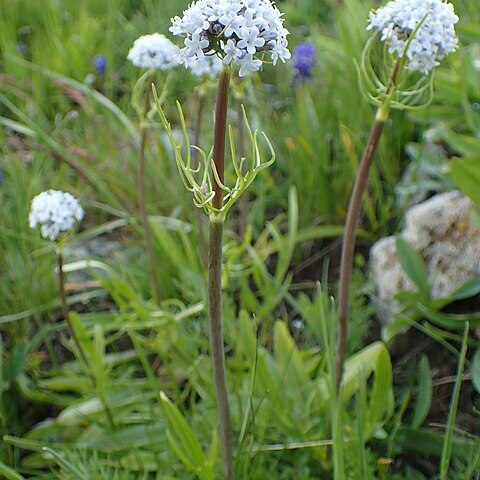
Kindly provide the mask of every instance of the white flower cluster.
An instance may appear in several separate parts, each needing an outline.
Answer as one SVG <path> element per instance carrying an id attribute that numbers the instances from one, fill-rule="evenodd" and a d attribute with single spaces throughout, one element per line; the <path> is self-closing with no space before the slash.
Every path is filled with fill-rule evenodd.
<path id="1" fill-rule="evenodd" d="M 134 66 L 141 68 L 151 68 L 163 70 L 168 70 L 179 65 L 177 58 L 178 50 L 176 46 L 168 39 L 164 35 L 157 33 L 152 34 L 139 37 L 134 43 L 128 54 L 127 59 L 131 61 Z"/>
<path id="2" fill-rule="evenodd" d="M 84 212 L 77 199 L 69 193 L 55 190 L 49 190 L 39 194 L 32 200 L 31 209 L 29 216 L 29 224 L 32 229 L 40 226 L 42 238 L 56 240 L 59 235 L 72 229 L 76 221 L 81 221 L 84 215 Z"/>
<path id="3" fill-rule="evenodd" d="M 404 50 L 413 32 L 418 28 L 406 51 L 406 68 L 411 71 L 419 71 L 426 74 L 432 69 L 437 66 L 442 59 L 457 48 L 458 42 L 453 26 L 458 22 L 458 18 L 454 11 L 453 5 L 439 0 L 394 0 L 389 2 L 383 7 L 370 12 L 368 30 L 375 29 L 381 32 L 381 40 L 387 42 L 390 54 L 395 54 L 399 57 L 403 55 Z"/>
<path id="4" fill-rule="evenodd" d="M 187 66 L 193 61 L 200 60 L 209 55 L 219 54 L 226 66 L 232 63 L 240 67 L 239 75 L 244 76 L 249 72 L 258 71 L 262 65 L 262 60 L 258 58 L 258 54 L 269 54 L 274 64 L 279 60 L 284 61 L 290 57 L 287 40 L 288 30 L 284 28 L 282 14 L 270 0 L 197 0 L 183 13 L 183 17 L 176 16 L 172 21 L 171 32 L 175 35 L 186 36 L 184 47 L 180 50 L 179 61 Z"/>

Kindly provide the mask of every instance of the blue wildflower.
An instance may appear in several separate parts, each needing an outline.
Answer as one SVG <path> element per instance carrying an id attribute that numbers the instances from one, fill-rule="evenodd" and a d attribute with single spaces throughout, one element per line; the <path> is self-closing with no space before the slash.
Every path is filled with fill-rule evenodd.
<path id="1" fill-rule="evenodd" d="M 4 180 L 4 175 L 1 169 L 0 170 L 0 184 L 2 184 Z"/>
<path id="2" fill-rule="evenodd" d="M 316 63 L 316 53 L 315 48 L 312 42 L 304 42 L 297 45 L 293 52 L 292 59 L 293 66 L 295 73 L 295 81 L 299 81 L 311 77 L 311 72 Z"/>
<path id="3" fill-rule="evenodd" d="M 25 43 L 21 41 L 20 40 L 17 44 L 17 50 L 20 54 L 25 55 L 27 51 L 27 48 Z"/>
<path id="4" fill-rule="evenodd" d="M 96 55 L 94 59 L 94 63 L 95 69 L 97 73 L 103 75 L 105 72 L 107 65 L 107 60 L 105 56 L 103 55 Z"/>

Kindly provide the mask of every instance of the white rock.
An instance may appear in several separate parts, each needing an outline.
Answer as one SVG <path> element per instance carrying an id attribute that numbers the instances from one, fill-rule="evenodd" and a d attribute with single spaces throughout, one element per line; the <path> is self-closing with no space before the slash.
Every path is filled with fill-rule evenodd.
<path id="1" fill-rule="evenodd" d="M 480 274 L 480 231 L 472 220 L 472 211 L 474 204 L 458 190 L 438 195 L 408 210 L 405 217 L 405 226 L 401 234 L 421 255 L 425 262 L 432 287 L 431 294 L 433 298 L 446 298 L 466 281 Z M 415 287 L 403 271 L 396 254 L 395 237 L 387 237 L 375 243 L 370 252 L 370 268 L 377 295 L 379 316 L 384 323 L 390 323 L 398 312 L 401 305 L 393 298 L 398 292 L 406 290 L 415 291 Z"/>

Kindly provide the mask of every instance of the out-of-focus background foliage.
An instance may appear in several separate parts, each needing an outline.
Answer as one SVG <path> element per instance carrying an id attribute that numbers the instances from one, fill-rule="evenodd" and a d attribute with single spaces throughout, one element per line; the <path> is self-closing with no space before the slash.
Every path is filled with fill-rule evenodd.
<path id="1" fill-rule="evenodd" d="M 187 0 L 0 0 L 0 436 L 0 477 L 11 479 L 165 479 L 216 478 L 215 408 L 206 330 L 205 294 L 194 208 L 178 177 L 171 150 L 160 123 L 151 127 L 147 179 L 147 196 L 159 266 L 162 301 L 158 306 L 149 299 L 148 270 L 137 206 L 136 177 L 139 120 L 131 103 L 131 92 L 141 72 L 125 60 L 129 49 L 140 34 L 167 33 L 171 18 L 187 7 Z M 235 430 L 238 439 L 236 465 L 238 479 L 331 479 L 330 437 L 331 401 L 325 378 L 336 314 L 329 295 L 334 295 L 343 222 L 358 163 L 375 112 L 361 95 L 356 67 L 369 34 L 365 29 L 368 13 L 379 2 L 354 0 L 286 0 L 277 2 L 284 15 L 292 49 L 306 39 L 314 43 L 318 59 L 311 78 L 295 85 L 291 65 L 269 66 L 235 89 L 229 119 L 236 129 L 240 102 L 254 127 L 265 131 L 275 147 L 277 162 L 258 177 L 248 194 L 247 234 L 240 236 L 238 210 L 229 217 L 225 250 L 225 319 L 227 358 Z M 447 420 L 463 329 L 411 320 L 419 327 L 391 347 L 394 377 L 370 296 L 373 292 L 366 270 L 369 247 L 376 239 L 399 232 L 409 200 L 460 187 L 478 203 L 480 148 L 480 3 L 456 0 L 460 49 L 436 71 L 434 102 L 424 110 L 393 112 L 380 145 L 363 214 L 358 243 L 349 347 L 352 371 L 360 364 L 349 393 L 339 402 L 345 427 L 345 478 L 435 479 L 447 447 L 451 446 L 450 478 L 478 478 L 480 451 L 478 419 L 479 356 L 472 356 L 479 344 L 473 313 L 465 377 L 458 410 L 459 428 Z M 52 248 L 27 226 L 32 196 L 50 187 L 74 192 L 86 209 L 86 218 L 67 252 L 69 301 L 86 333 L 84 341 L 94 364 L 98 386 L 94 389 L 77 355 L 60 312 Z M 215 83 L 202 84 L 181 67 L 170 74 L 159 74 L 155 85 L 165 94 L 164 109 L 175 125 L 175 99 L 182 103 L 189 125 L 194 125 L 200 93 L 207 99 L 200 146 L 208 150 L 210 144 Z M 114 415 L 115 428 L 108 427 L 99 394 L 105 397 Z M 433 360 L 421 355 L 426 342 L 434 342 Z M 106 56 L 105 72 L 95 70 L 95 56 Z M 448 367 L 438 380 L 435 360 Z M 158 392 L 164 391 L 173 403 L 160 403 Z M 181 411 L 190 427 L 178 420 Z"/>

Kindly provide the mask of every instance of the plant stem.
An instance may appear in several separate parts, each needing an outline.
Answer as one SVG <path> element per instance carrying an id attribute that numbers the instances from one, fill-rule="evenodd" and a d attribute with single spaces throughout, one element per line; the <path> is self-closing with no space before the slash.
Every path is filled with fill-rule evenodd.
<path id="1" fill-rule="evenodd" d="M 221 281 L 223 222 L 210 222 L 210 252 L 209 275 L 209 305 L 210 319 L 209 330 L 216 392 L 217 406 L 219 418 L 220 439 L 221 443 L 223 467 L 225 478 L 229 480 L 233 480 L 234 476 L 233 469 L 232 433 L 227 386 L 222 320 Z"/>
<path id="2" fill-rule="evenodd" d="M 195 208 L 195 217 L 197 225 L 199 244 L 200 257 L 203 271 L 204 272 L 208 269 L 208 254 L 206 242 L 205 219 L 204 214 L 201 209 Z M 198 99 L 198 105 L 195 129 L 194 145 L 198 148 L 200 142 L 202 121 L 203 119 L 203 114 L 205 103 L 205 95 L 200 92 Z M 194 168 L 198 168 L 200 163 L 198 159 L 199 157 L 197 150 L 193 151 Z"/>
<path id="3" fill-rule="evenodd" d="M 238 226 L 238 230 L 240 242 L 244 239 L 246 231 L 247 225 L 247 216 L 249 200 L 248 190 L 245 190 L 240 198 L 239 213 Z M 240 159 L 245 156 L 245 131 L 242 105 L 239 100 L 237 104 L 238 127 L 238 131 L 239 143 L 237 153 Z"/>
<path id="4" fill-rule="evenodd" d="M 361 161 L 350 200 L 345 226 L 342 246 L 339 293 L 339 318 L 336 359 L 336 384 L 338 390 L 341 384 L 347 347 L 347 328 L 349 312 L 349 300 L 352 275 L 357 224 L 364 194 L 368 184 L 369 174 L 373 159 L 389 113 L 389 102 L 385 102 L 378 109 Z"/>
<path id="5" fill-rule="evenodd" d="M 149 262 L 150 277 L 152 292 L 152 298 L 157 305 L 160 298 L 160 291 L 158 279 L 158 272 L 155 254 L 153 244 L 152 233 L 148 217 L 146 204 L 145 185 L 146 156 L 147 134 L 147 118 L 150 107 L 150 94 L 151 90 L 150 86 L 154 82 L 155 74 L 153 74 L 147 83 L 143 116 L 141 130 L 141 138 L 138 175 L 137 182 L 137 187 L 139 208 L 144 234 L 145 246 Z"/>
<path id="6" fill-rule="evenodd" d="M 115 424 L 113 418 L 113 416 L 107 403 L 105 397 L 98 387 L 93 370 L 90 364 L 88 357 L 83 348 L 82 345 L 70 318 L 68 305 L 67 305 L 65 289 L 65 282 L 63 268 L 64 261 L 63 258 L 63 249 L 61 243 L 57 243 L 56 248 L 56 253 L 58 276 L 59 286 L 59 290 L 61 301 L 63 315 L 69 327 L 73 339 L 80 356 L 88 371 L 96 393 L 103 405 L 108 422 L 111 429 L 115 431 Z"/>
<path id="7" fill-rule="evenodd" d="M 215 122 L 214 141 L 213 158 L 218 177 L 223 184 L 224 180 L 224 167 L 227 121 L 228 95 L 230 77 L 230 72 L 224 68 L 221 74 L 219 80 L 216 103 Z M 214 176 L 213 184 L 215 195 L 212 202 L 214 208 L 219 209 L 223 208 L 223 194 L 222 189 Z"/>
<path id="8" fill-rule="evenodd" d="M 67 322 L 73 339 L 81 357 L 83 361 L 88 368 L 89 365 L 88 360 L 86 355 L 77 336 L 70 319 L 69 310 L 66 299 L 65 286 L 65 282 L 63 268 L 64 261 L 63 258 L 63 250 L 61 245 L 57 243 L 56 250 L 57 267 L 58 273 L 59 290 L 61 301 L 62 311 L 64 318 Z"/>
<path id="9" fill-rule="evenodd" d="M 341 258 L 339 289 L 339 319 L 336 360 L 336 382 L 337 390 L 340 389 L 342 379 L 347 347 L 348 324 L 350 292 L 356 235 L 356 229 L 363 197 L 367 188 L 370 170 L 376 150 L 390 112 L 391 101 L 396 89 L 404 58 L 400 57 L 397 61 L 392 71 L 384 102 L 378 107 L 375 118 L 362 158 L 353 189 L 348 209 L 343 238 Z"/>
<path id="10" fill-rule="evenodd" d="M 233 457 L 233 438 L 230 415 L 226 374 L 224 343 L 222 327 L 222 249 L 223 227 L 224 220 L 222 215 L 217 216 L 212 214 L 210 220 L 210 235 L 208 287 L 209 305 L 209 330 L 219 423 L 219 428 L 224 476 L 228 480 L 234 480 Z M 213 159 L 220 183 L 224 182 L 224 165 L 227 121 L 228 94 L 230 75 L 229 70 L 223 70 L 220 76 L 217 95 Z M 221 186 L 213 177 L 215 196 L 212 203 L 215 208 L 220 210 L 223 205 L 223 192 Z"/>

